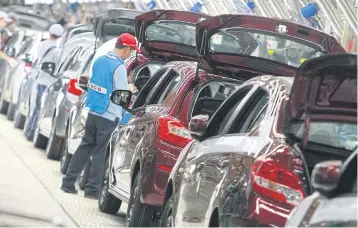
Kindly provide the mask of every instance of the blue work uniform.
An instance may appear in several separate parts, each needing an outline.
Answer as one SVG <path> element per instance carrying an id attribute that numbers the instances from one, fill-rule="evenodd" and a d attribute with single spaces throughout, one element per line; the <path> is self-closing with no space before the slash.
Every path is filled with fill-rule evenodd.
<path id="1" fill-rule="evenodd" d="M 92 75 L 88 87 L 88 92 L 86 101 L 86 105 L 89 109 L 89 111 L 85 126 L 85 132 L 80 145 L 72 157 L 66 175 L 63 180 L 61 189 L 67 192 L 76 192 L 74 185 L 79 175 L 92 154 L 92 160 L 89 179 L 85 187 L 85 195 L 92 196 L 98 196 L 99 189 L 104 170 L 105 156 L 106 148 L 111 135 L 117 126 L 123 114 L 123 108 L 110 101 L 110 95 L 112 91 L 120 89 L 124 90 L 128 90 L 127 73 L 123 60 L 114 52 L 110 52 L 105 55 L 98 58 L 94 63 L 92 69 Z"/>

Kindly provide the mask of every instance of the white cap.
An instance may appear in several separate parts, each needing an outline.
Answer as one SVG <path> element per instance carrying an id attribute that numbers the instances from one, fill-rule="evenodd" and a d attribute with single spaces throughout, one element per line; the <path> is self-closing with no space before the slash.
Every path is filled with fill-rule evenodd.
<path id="1" fill-rule="evenodd" d="M 13 18 L 16 20 L 17 18 L 17 14 L 14 12 L 10 12 L 9 11 L 8 16 L 10 19 Z"/>
<path id="2" fill-rule="evenodd" d="M 1 18 L 6 22 L 8 23 L 12 21 L 11 18 L 9 18 L 8 14 L 6 12 L 2 11 L 0 11 L 0 18 Z"/>
<path id="3" fill-rule="evenodd" d="M 63 35 L 64 31 L 64 28 L 59 24 L 55 24 L 51 26 L 49 30 L 50 35 L 51 34 L 59 37 Z"/>

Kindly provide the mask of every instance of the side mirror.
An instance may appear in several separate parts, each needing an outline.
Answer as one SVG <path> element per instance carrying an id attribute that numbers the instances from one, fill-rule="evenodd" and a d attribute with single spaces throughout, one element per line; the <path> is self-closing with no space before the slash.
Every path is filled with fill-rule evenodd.
<path id="1" fill-rule="evenodd" d="M 207 127 L 209 119 L 209 115 L 197 115 L 193 117 L 192 117 L 189 124 L 189 130 L 192 137 L 198 140 L 200 139 L 200 138 L 204 133 Z"/>
<path id="2" fill-rule="evenodd" d="M 32 61 L 31 54 L 25 54 L 24 58 L 23 59 L 24 62 L 27 63 L 32 63 Z"/>
<path id="3" fill-rule="evenodd" d="M 113 103 L 118 105 L 122 107 L 126 110 L 130 112 L 130 110 L 128 110 L 128 108 L 130 105 L 131 104 L 132 92 L 128 90 L 117 90 L 113 91 L 110 97 L 110 99 Z"/>
<path id="4" fill-rule="evenodd" d="M 78 81 L 77 85 L 82 89 L 86 91 L 87 91 L 88 87 L 89 78 L 88 75 L 81 75 L 78 80 Z"/>
<path id="5" fill-rule="evenodd" d="M 51 75 L 53 75 L 55 68 L 56 64 L 53 62 L 45 62 L 41 64 L 41 70 Z"/>
<path id="6" fill-rule="evenodd" d="M 342 162 L 338 160 L 333 160 L 335 161 L 326 161 L 316 164 L 312 172 L 312 175 L 311 180 L 313 189 L 326 196 L 329 195 L 331 191 L 335 189 L 338 183 L 339 179 L 339 175 L 341 166 L 342 166 Z"/>
<path id="7" fill-rule="evenodd" d="M 16 53 L 15 48 L 11 47 L 10 47 L 6 49 L 6 55 L 13 58 L 14 56 L 15 58 L 15 51 Z"/>

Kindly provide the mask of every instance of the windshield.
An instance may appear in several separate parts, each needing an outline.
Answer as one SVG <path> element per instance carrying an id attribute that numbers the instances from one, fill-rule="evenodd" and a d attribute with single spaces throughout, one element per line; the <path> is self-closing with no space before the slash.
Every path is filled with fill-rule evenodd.
<path id="1" fill-rule="evenodd" d="M 196 47 L 195 24 L 177 21 L 160 21 L 156 23 L 149 25 L 146 30 L 146 36 L 147 40 L 152 41 L 166 42 L 175 43 L 188 46 Z"/>
<path id="2" fill-rule="evenodd" d="M 342 149 L 351 150 L 355 149 L 357 145 L 357 125 L 352 124 L 336 123 L 312 122 L 311 121 L 309 129 L 308 141 L 311 142 L 333 147 Z M 297 126 L 299 128 L 294 135 L 295 137 L 303 140 L 304 124 Z"/>
<path id="3" fill-rule="evenodd" d="M 28 28 L 35 30 L 43 31 L 47 31 L 50 26 L 51 22 L 45 18 L 30 14 L 18 14 L 18 18 L 16 22 L 19 27 L 23 27 Z"/>
<path id="4" fill-rule="evenodd" d="M 242 28 L 231 29 L 223 30 L 210 37 L 210 51 L 217 53 L 226 53 L 252 56 L 266 59 L 278 62 L 295 67 L 299 67 L 305 61 L 319 56 L 323 54 L 320 50 L 320 47 L 310 42 L 276 33 L 262 31 Z"/>

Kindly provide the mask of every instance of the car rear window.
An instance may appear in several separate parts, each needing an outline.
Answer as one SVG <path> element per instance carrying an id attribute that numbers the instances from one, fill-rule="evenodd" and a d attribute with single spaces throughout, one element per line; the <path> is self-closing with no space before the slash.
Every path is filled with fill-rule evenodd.
<path id="1" fill-rule="evenodd" d="M 309 129 L 308 141 L 319 144 L 347 150 L 354 150 L 357 145 L 357 125 L 351 124 L 339 123 L 311 122 Z M 295 133 L 295 137 L 303 139 L 304 125 L 299 125 L 299 130 Z"/>
<path id="2" fill-rule="evenodd" d="M 196 41 L 195 24 L 177 21 L 159 21 L 159 22 L 149 25 L 146 30 L 146 36 L 147 40 L 152 41 L 175 43 L 188 46 L 195 47 L 196 45 Z"/>
<path id="3" fill-rule="evenodd" d="M 266 59 L 278 62 L 295 67 L 299 67 L 305 61 L 322 55 L 321 48 L 316 44 L 303 40 L 283 35 L 283 34 L 269 32 L 242 28 L 236 28 L 232 29 L 222 30 L 212 36 L 210 40 L 210 51 L 216 53 L 225 53 L 241 55 L 247 55 Z"/>
<path id="4" fill-rule="evenodd" d="M 114 18 L 116 19 L 112 19 L 104 23 L 102 29 L 102 36 L 105 37 L 106 40 L 112 39 L 118 37 L 120 34 L 125 33 L 131 33 L 133 36 L 135 33 L 135 23 L 134 19 L 122 18 Z"/>

